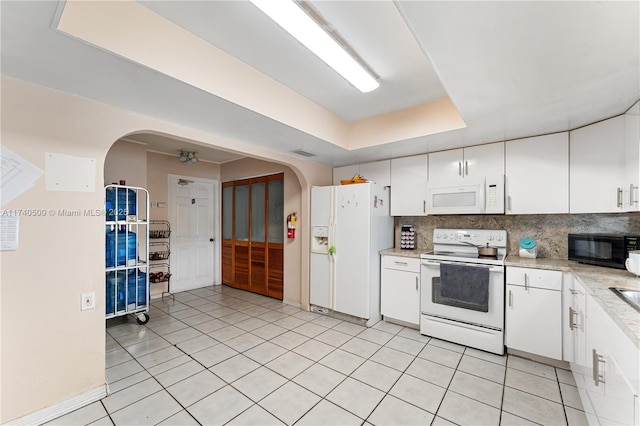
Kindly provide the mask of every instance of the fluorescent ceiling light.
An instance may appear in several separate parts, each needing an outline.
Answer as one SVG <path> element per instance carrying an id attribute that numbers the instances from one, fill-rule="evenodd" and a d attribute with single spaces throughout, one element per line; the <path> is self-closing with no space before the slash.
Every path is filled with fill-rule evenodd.
<path id="1" fill-rule="evenodd" d="M 253 4 L 268 16 L 300 42 L 362 92 L 367 93 L 379 87 L 379 83 L 350 55 L 292 0 L 250 0 Z"/>

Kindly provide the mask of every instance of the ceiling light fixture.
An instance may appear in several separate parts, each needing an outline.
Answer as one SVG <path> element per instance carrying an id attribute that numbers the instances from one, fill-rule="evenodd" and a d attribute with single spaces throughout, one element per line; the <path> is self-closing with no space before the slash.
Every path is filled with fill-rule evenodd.
<path id="1" fill-rule="evenodd" d="M 366 93 L 376 89 L 379 85 L 375 78 L 351 55 L 294 1 L 290 0 L 249 0 L 253 4 L 305 46 L 353 85 L 362 92 Z"/>
<path id="2" fill-rule="evenodd" d="M 199 161 L 195 154 L 197 153 L 196 151 L 188 149 L 183 149 L 180 151 L 180 155 L 179 160 L 182 162 L 193 164 L 198 163 Z"/>

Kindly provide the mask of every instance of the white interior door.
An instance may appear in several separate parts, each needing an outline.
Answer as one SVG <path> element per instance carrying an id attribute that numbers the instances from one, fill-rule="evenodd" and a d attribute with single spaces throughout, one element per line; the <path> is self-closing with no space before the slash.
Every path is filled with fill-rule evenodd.
<path id="1" fill-rule="evenodd" d="M 171 292 L 179 292 L 215 284 L 215 265 L 214 250 L 215 246 L 214 225 L 214 181 L 203 181 L 191 179 L 181 179 L 174 177 L 169 177 L 169 219 L 172 227 L 171 238 Z"/>

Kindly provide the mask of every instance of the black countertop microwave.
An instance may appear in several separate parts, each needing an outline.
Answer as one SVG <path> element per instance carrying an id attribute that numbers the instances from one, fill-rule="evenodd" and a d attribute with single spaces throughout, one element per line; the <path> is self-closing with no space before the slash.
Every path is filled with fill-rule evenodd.
<path id="1" fill-rule="evenodd" d="M 628 256 L 629 251 L 640 249 L 638 245 L 640 240 L 640 236 L 635 236 L 611 234 L 568 234 L 568 259 L 582 263 L 614 268 L 625 269 L 625 261 Z"/>

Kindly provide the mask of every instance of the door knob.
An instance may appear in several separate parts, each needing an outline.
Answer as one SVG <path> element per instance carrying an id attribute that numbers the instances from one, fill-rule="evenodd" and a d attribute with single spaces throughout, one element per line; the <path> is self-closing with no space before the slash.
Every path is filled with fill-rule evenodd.
<path id="1" fill-rule="evenodd" d="M 210 238 L 209 242 L 210 240 L 210 242 L 214 242 L 214 238 Z"/>

